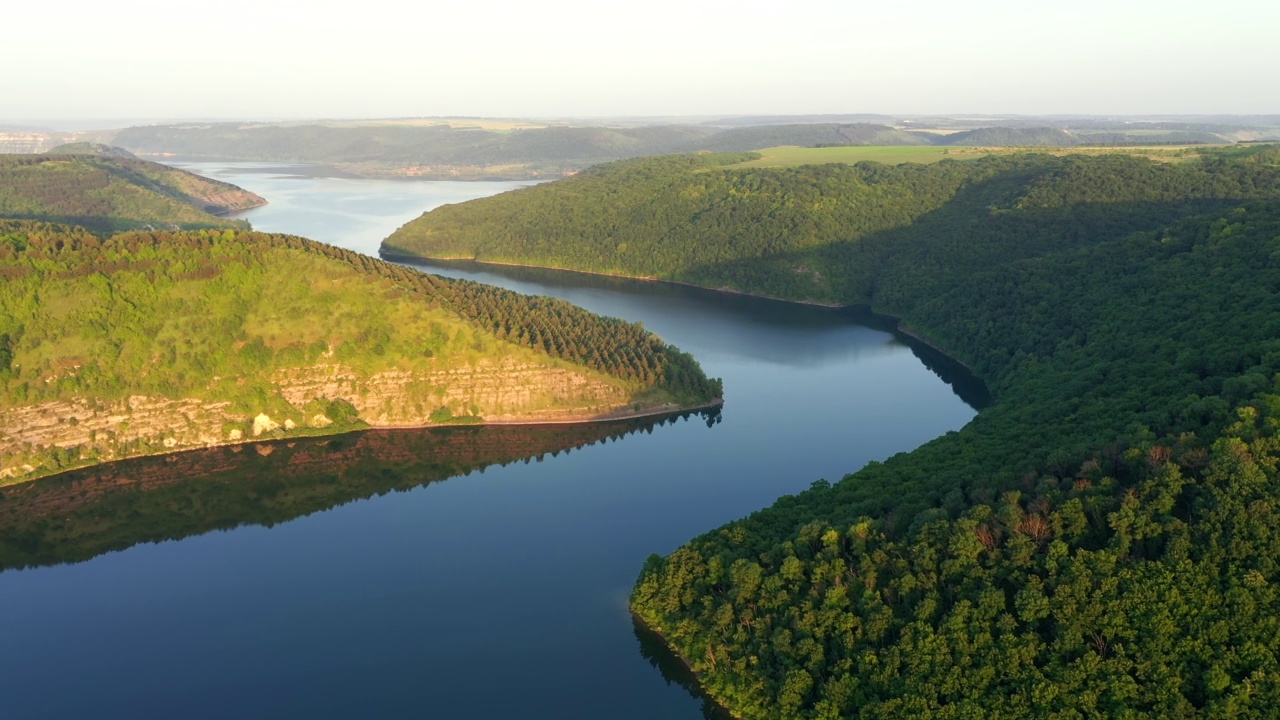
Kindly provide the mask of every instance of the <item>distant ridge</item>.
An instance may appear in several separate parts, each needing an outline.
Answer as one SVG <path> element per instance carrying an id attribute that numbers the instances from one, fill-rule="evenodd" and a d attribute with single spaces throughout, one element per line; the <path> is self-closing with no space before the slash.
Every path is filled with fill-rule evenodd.
<path id="1" fill-rule="evenodd" d="M 936 136 L 925 133 L 908 132 L 884 125 L 857 123 L 853 124 L 803 124 L 754 126 L 729 129 L 708 138 L 699 144 L 699 149 L 721 152 L 742 152 L 784 145 L 817 146 L 868 145 L 930 145 Z"/>
<path id="2" fill-rule="evenodd" d="M 138 157 L 126 149 L 101 143 L 83 142 L 75 142 L 60 145 L 48 150 L 46 154 L 77 155 L 88 155 L 104 157 L 113 157 L 138 160 Z"/>
<path id="3" fill-rule="evenodd" d="M 153 162 L 120 156 L 121 148 L 77 142 L 43 155 L 0 155 L 0 218 L 43 221 L 83 227 L 98 234 L 138 229 L 246 228 L 247 223 L 223 218 L 217 215 L 264 205 L 267 200 L 237 186 Z"/>

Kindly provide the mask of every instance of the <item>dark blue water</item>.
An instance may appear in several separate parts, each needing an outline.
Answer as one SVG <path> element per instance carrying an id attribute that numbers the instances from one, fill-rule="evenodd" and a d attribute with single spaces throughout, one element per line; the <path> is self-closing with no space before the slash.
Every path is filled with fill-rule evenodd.
<path id="1" fill-rule="evenodd" d="M 305 511 L 293 519 L 236 507 L 230 519 L 257 524 L 213 532 L 196 524 L 182 540 L 137 544 L 81 562 L 0 572 L 0 717 L 287 717 L 426 716 L 444 718 L 700 718 L 700 701 L 650 666 L 633 629 L 625 599 L 644 559 L 824 478 L 830 480 L 962 426 L 975 412 L 894 336 L 858 323 L 846 313 L 655 284 L 549 273 L 452 267 L 441 272 L 568 299 L 592 310 L 638 321 L 697 357 L 710 375 L 723 377 L 727 400 L 719 423 L 694 418 L 641 430 L 616 440 L 414 487 L 419 470 L 392 465 L 371 473 L 403 490 L 365 498 L 361 492 L 336 495 L 339 504 L 326 510 L 298 501 L 301 489 L 286 494 Z M 513 187 L 481 184 L 341 180 L 248 165 L 207 163 L 192 168 L 255 190 L 274 204 L 244 214 L 259 230 L 291 232 L 373 253 L 382 236 L 428 207 Z M 157 535 L 129 531 L 128 495 L 121 512 L 95 521 L 91 502 L 70 520 L 57 513 L 40 521 L 46 543 L 62 521 L 74 528 L 100 523 L 128 544 Z M 173 512 L 187 512 L 214 501 L 197 491 L 184 491 Z M 174 470 L 190 487 L 201 477 L 178 464 Z M 269 483 L 278 471 L 264 465 L 256 482 Z"/>

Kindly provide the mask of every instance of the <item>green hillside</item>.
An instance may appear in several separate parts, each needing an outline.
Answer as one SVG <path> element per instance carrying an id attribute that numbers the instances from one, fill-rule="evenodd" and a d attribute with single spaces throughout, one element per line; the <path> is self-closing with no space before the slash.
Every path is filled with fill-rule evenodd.
<path id="1" fill-rule="evenodd" d="M 781 169 L 727 169 L 725 157 L 666 158 L 615 164 L 565 181 L 432 212 L 387 240 L 390 248 L 424 247 L 581 267 L 671 278 L 786 297 L 870 305 L 975 370 L 995 397 L 965 429 L 805 492 L 697 538 L 666 557 L 651 556 L 634 588 L 632 610 L 688 663 L 707 692 L 740 718 L 1089 718 L 1269 717 L 1280 695 L 1280 386 L 1280 159 L 1275 148 L 1249 148 L 1166 164 L 1128 156 L 1008 156 L 922 166 L 834 165 Z"/>
<path id="2" fill-rule="evenodd" d="M 719 152 L 741 152 L 786 145 L 806 147 L 829 146 L 910 146 L 931 144 L 933 136 L 925 134 L 907 132 L 883 125 L 858 123 L 854 124 L 806 124 L 772 125 L 728 129 L 697 143 L 697 149 Z"/>
<path id="3" fill-rule="evenodd" d="M 949 134 L 938 138 L 938 144 L 967 146 L 1068 146 L 1081 144 L 1074 136 L 1060 129 L 1043 127 L 1035 128 L 986 127 Z"/>
<path id="4" fill-rule="evenodd" d="M 1166 163 L 1122 155 L 1052 157 L 1047 155 L 992 156 L 964 162 L 945 160 L 929 165 L 832 164 L 783 168 L 736 168 L 744 156 L 722 154 L 644 158 L 595 167 L 572 178 L 434 210 L 404 226 L 382 243 L 384 255 L 466 258 L 672 280 L 790 299 L 849 304 L 871 303 L 885 264 L 914 264 L 943 269 L 939 247 L 956 247 L 945 260 L 980 269 L 993 260 L 1021 257 L 1153 229 L 1191 213 L 1229 207 L 1243 200 L 1280 197 L 1280 168 L 1259 155 L 1232 161 L 1212 154 L 1198 161 Z"/>
<path id="5" fill-rule="evenodd" d="M 45 154 L 60 155 L 88 155 L 123 158 L 137 160 L 137 156 L 125 149 L 100 143 L 82 142 L 75 142 L 59 145 L 48 150 Z"/>
<path id="6" fill-rule="evenodd" d="M 215 214 L 265 205 L 265 199 L 235 186 L 164 165 L 96 151 L 86 142 L 43 155 L 0 155 L 0 218 L 33 220 L 82 226 L 100 234 L 137 229 L 244 228 L 246 223 L 219 218 Z"/>
<path id="7" fill-rule="evenodd" d="M 240 231 L 134 232 L 101 239 L 82 230 L 11 221 L 0 225 L 0 450 L 0 484 L 103 460 L 260 436 L 339 431 L 350 427 L 584 419 L 705 404 L 721 395 L 718 381 L 708 381 L 695 361 L 636 325 L 593 315 L 559 300 L 526 297 L 475 283 L 445 280 L 300 238 Z"/>

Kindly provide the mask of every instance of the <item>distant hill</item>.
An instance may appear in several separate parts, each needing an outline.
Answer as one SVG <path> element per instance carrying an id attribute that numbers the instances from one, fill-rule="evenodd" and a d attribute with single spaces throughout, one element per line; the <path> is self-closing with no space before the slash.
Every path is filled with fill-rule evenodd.
<path id="1" fill-rule="evenodd" d="M 200 125 L 163 125 L 126 128 L 115 135 L 112 142 L 142 155 L 164 155 L 196 158 L 326 163 L 338 165 L 354 173 L 370 175 L 398 175 L 437 178 L 533 177 L 558 174 L 608 160 L 689 150 L 714 130 L 695 126 L 663 126 L 626 128 L 552 126 L 498 131 L 466 126 L 436 125 L 255 125 L 224 123 Z"/>
<path id="2" fill-rule="evenodd" d="M 987 229 L 994 223 L 1017 224 L 1021 244 L 1001 248 L 1000 253 L 1030 252 L 1038 243 L 1053 244 L 1158 226 L 1195 210 L 1223 208 L 1242 199 L 1280 199 L 1280 169 L 1261 161 L 1269 151 L 1261 147 L 1252 157 L 1225 163 L 1225 152 L 1182 163 L 1164 163 L 1120 154 L 1092 156 L 1002 155 L 961 162 L 944 160 L 931 165 L 813 165 L 788 168 L 734 168 L 744 155 L 722 154 L 682 155 L 635 159 L 598 166 L 573 177 L 483 199 L 438 208 L 403 226 L 382 243 L 387 255 L 472 259 L 673 280 L 784 298 L 855 304 L 865 302 L 874 266 L 906 257 L 900 252 L 871 260 L 860 256 L 865 239 L 911 237 L 910 247 L 943 230 L 950 236 Z M 964 259 L 978 267 L 991 260 L 976 250 Z"/>
<path id="3" fill-rule="evenodd" d="M 75 142 L 60 145 L 48 150 L 46 154 L 77 155 L 87 155 L 133 159 L 138 160 L 137 156 L 125 149 L 100 143 L 82 142 Z"/>
<path id="4" fill-rule="evenodd" d="M 840 124 L 867 123 L 887 125 L 895 122 L 895 118 L 887 114 L 856 114 L 779 115 L 736 116 L 703 121 L 703 125 L 728 128 L 753 126 L 813 124 Z"/>
<path id="5" fill-rule="evenodd" d="M 974 118 L 927 117 L 910 120 L 880 115 L 816 115 L 812 116 L 752 116 L 711 120 L 695 124 L 663 124 L 613 127 L 585 124 L 544 124 L 457 119 L 311 123 L 215 123 L 138 126 L 117 131 L 110 142 L 144 156 L 175 156 L 200 159 L 322 163 L 359 175 L 451 179 L 545 178 L 572 174 L 595 164 L 629 158 L 700 151 L 739 152 L 782 146 L 921 146 L 1070 147 L 1085 144 L 1121 145 L 1217 143 L 1266 137 L 1269 130 L 1242 125 L 1159 122 L 1122 122 L 1093 119 L 1012 117 Z"/>
<path id="6" fill-rule="evenodd" d="M 1085 145 L 1179 145 L 1216 144 L 1228 142 L 1227 138 L 1212 132 L 1204 131 L 1159 131 L 1146 133 L 1132 132 L 1100 132 L 1074 133 L 1079 143 Z"/>
<path id="7" fill-rule="evenodd" d="M 800 124 L 752 126 L 729 129 L 697 142 L 697 149 L 721 152 L 742 152 L 771 147 L 793 145 L 805 147 L 857 145 L 931 145 L 931 137 L 918 133 L 907 132 L 883 125 L 858 123 L 854 124 Z"/>
<path id="8" fill-rule="evenodd" d="M 63 146 L 62 151 L 36 155 L 0 155 L 0 218 L 36 220 L 81 226 L 102 234 L 133 229 L 180 229 L 246 227 L 244 222 L 220 218 L 215 215 L 265 205 L 266 200 L 237 186 L 152 162 L 120 157 L 117 149 L 83 143 Z M 91 151 L 87 154 L 79 152 L 82 147 Z"/>
<path id="9" fill-rule="evenodd" d="M 527 296 L 472 282 L 445 279 L 297 237 L 221 229 L 186 232 L 132 232 L 101 239 L 82 230 L 25 221 L 0 222 L 0 486 L 73 467 L 132 456 L 247 439 L 336 432 L 363 426 L 406 426 L 503 421 L 587 420 L 702 405 L 722 395 L 718 381 L 708 380 L 694 360 L 636 324 L 600 317 L 560 300 Z"/>
<path id="10" fill-rule="evenodd" d="M 1050 127 L 1028 128 L 988 127 L 945 135 L 939 139 L 938 144 L 966 146 L 1068 146 L 1080 144 L 1079 140 L 1066 131 Z"/>

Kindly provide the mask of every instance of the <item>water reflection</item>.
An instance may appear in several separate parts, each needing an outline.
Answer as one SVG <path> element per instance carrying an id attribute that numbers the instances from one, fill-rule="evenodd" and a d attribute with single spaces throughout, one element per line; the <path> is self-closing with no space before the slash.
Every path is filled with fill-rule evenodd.
<path id="1" fill-rule="evenodd" d="M 697 417 L 710 427 L 721 420 L 720 408 L 707 411 L 609 422 L 521 426 L 490 426 L 400 430 L 369 430 L 337 436 L 236 445 L 126 461 L 80 470 L 0 490 L 0 570 L 82 561 L 144 542 L 161 542 L 244 525 L 271 526 L 356 500 L 406 490 L 514 462 L 541 462 L 544 458 Z"/>
<path id="2" fill-rule="evenodd" d="M 633 616 L 632 620 L 634 633 L 642 656 L 650 665 L 659 671 L 668 685 L 677 685 L 701 701 L 701 712 L 704 720 L 736 720 L 731 715 L 705 694 L 697 677 L 685 662 L 670 650 L 661 636 L 651 630 Z"/>
<path id="3" fill-rule="evenodd" d="M 682 285 L 535 268 L 487 265 L 470 261 L 412 260 L 383 256 L 435 274 L 491 284 L 527 294 L 552 294 L 598 313 L 640 321 L 667 340 L 695 354 L 703 362 L 727 353 L 733 357 L 798 368 L 813 368 L 891 354 L 905 346 L 966 403 L 977 410 L 992 400 L 985 385 L 961 364 L 924 343 L 897 331 L 896 319 L 878 315 L 862 307 L 835 308 L 778 301 Z"/>

